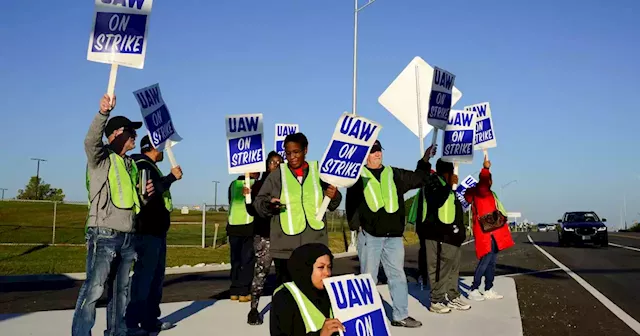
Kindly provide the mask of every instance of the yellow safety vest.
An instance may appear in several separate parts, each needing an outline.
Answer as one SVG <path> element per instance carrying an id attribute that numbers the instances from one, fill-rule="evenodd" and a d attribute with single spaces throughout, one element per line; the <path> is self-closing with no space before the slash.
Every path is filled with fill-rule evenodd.
<path id="1" fill-rule="evenodd" d="M 289 290 L 297 305 L 305 325 L 306 331 L 307 334 L 321 330 L 326 319 L 324 315 L 299 289 L 292 281 L 279 286 L 274 292 L 274 296 L 283 287 Z M 330 310 L 330 318 L 333 318 L 332 310 Z"/>
<path id="2" fill-rule="evenodd" d="M 165 207 L 169 212 L 173 212 L 173 207 L 171 194 L 169 189 L 168 189 L 163 192 L 163 197 L 165 205 Z M 149 163 L 150 165 L 154 167 L 160 177 L 164 176 L 160 170 L 155 164 L 148 160 L 144 159 L 141 159 L 136 161 L 136 163 L 141 163 L 139 162 L 145 161 Z"/>
<path id="3" fill-rule="evenodd" d="M 229 208 L 228 217 L 229 225 L 244 225 L 252 223 L 254 219 L 248 212 L 246 206 L 245 197 L 243 191 L 245 184 L 245 180 L 235 180 L 231 185 L 231 200 Z M 253 186 L 255 180 L 250 178 L 250 185 Z"/>
<path id="4" fill-rule="evenodd" d="M 308 162 L 309 168 L 308 175 L 301 184 L 288 167 L 286 163 L 282 163 L 280 167 L 282 185 L 280 199 L 286 206 L 286 210 L 280 213 L 281 228 L 285 234 L 291 236 L 300 234 L 304 231 L 308 223 L 311 228 L 318 231 L 324 229 L 325 225 L 322 220 L 318 221 L 315 217 L 318 209 L 321 205 L 324 196 L 319 177 L 318 168 L 318 164 L 316 161 Z"/>
<path id="5" fill-rule="evenodd" d="M 364 166 L 362 172 L 362 177 L 364 188 L 364 194 L 365 200 L 370 210 L 375 213 L 376 212 L 383 207 L 387 213 L 394 213 L 398 211 L 399 205 L 397 194 L 397 190 L 393 176 L 393 169 L 386 165 L 381 174 L 380 181 Z"/>

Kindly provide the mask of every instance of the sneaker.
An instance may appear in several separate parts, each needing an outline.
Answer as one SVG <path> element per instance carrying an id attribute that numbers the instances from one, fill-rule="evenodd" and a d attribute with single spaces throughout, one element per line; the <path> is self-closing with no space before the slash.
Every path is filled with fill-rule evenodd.
<path id="1" fill-rule="evenodd" d="M 413 328 L 417 328 L 422 326 L 422 323 L 416 320 L 411 317 L 408 317 L 400 321 L 393 321 L 391 322 L 392 326 L 399 327 Z"/>
<path id="2" fill-rule="evenodd" d="M 484 301 L 485 299 L 485 298 L 481 292 L 477 289 L 472 290 L 474 291 L 469 292 L 468 297 L 470 299 L 476 301 Z"/>
<path id="3" fill-rule="evenodd" d="M 176 325 L 170 322 L 165 322 L 157 321 L 155 325 L 151 326 L 146 326 L 144 325 L 142 326 L 145 331 L 150 333 L 152 332 L 156 332 L 156 333 L 174 328 L 175 326 Z"/>
<path id="4" fill-rule="evenodd" d="M 441 314 L 446 314 L 451 312 L 451 309 L 444 304 L 439 302 L 435 303 L 431 303 L 429 310 L 430 311 L 434 313 Z"/>
<path id="5" fill-rule="evenodd" d="M 492 300 L 496 300 L 503 299 L 504 297 L 496 292 L 492 289 L 491 289 L 484 292 L 483 295 L 486 299 Z"/>
<path id="6" fill-rule="evenodd" d="M 230 298 L 231 301 L 237 301 L 239 300 L 239 296 L 237 295 L 231 295 Z"/>
<path id="7" fill-rule="evenodd" d="M 250 325 L 259 325 L 263 324 L 263 320 L 259 313 L 257 309 L 251 309 L 248 315 L 248 319 L 247 323 Z"/>
<path id="8" fill-rule="evenodd" d="M 471 306 L 460 297 L 451 300 L 447 303 L 447 307 L 453 309 L 457 310 L 464 311 L 471 309 Z"/>
<path id="9" fill-rule="evenodd" d="M 248 296 L 240 296 L 238 301 L 242 303 L 252 302 L 251 301 L 251 295 L 246 295 Z"/>

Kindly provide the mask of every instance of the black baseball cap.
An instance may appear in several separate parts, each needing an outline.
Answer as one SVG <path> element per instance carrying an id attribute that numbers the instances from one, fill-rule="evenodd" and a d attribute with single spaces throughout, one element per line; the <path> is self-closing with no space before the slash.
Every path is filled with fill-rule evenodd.
<path id="1" fill-rule="evenodd" d="M 370 153 L 374 153 L 380 151 L 384 150 L 383 149 L 379 140 L 376 140 L 371 148 Z"/>
<path id="2" fill-rule="evenodd" d="M 145 135 L 141 140 L 140 142 L 140 146 L 141 150 L 150 149 L 152 149 L 153 148 L 152 144 L 148 135 Z"/>
<path id="3" fill-rule="evenodd" d="M 133 122 L 127 118 L 123 116 L 115 116 L 108 121 L 105 128 L 105 134 L 107 137 L 117 130 L 123 128 L 126 130 L 136 130 L 142 127 L 142 122 Z"/>

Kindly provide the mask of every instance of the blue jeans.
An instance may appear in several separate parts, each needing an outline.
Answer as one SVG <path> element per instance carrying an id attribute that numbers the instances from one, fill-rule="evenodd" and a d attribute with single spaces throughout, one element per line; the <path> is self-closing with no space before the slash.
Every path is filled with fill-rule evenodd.
<path id="1" fill-rule="evenodd" d="M 124 318 L 128 297 L 130 277 L 129 273 L 136 257 L 133 239 L 133 234 L 121 232 L 107 228 L 89 227 L 86 236 L 87 247 L 86 270 L 86 279 L 80 290 L 72 322 L 72 336 L 90 336 L 95 322 L 96 304 L 107 287 L 108 296 L 107 317 L 107 329 L 104 333 L 105 336 L 125 336 L 127 332 Z"/>
<path id="2" fill-rule="evenodd" d="M 161 313 L 160 306 L 162 296 L 166 262 L 166 237 L 159 237 L 151 235 L 135 235 L 135 247 L 138 257 L 134 267 L 134 274 L 132 278 L 131 291 L 130 295 L 131 299 L 127 308 L 126 315 L 127 328 L 141 327 L 146 330 L 154 330 Z"/>
<path id="3" fill-rule="evenodd" d="M 493 286 L 495 275 L 496 262 L 497 258 L 498 250 L 497 244 L 495 240 L 492 235 L 491 240 L 491 251 L 487 254 L 482 257 L 479 262 L 475 271 L 474 278 L 471 290 L 479 289 L 481 283 L 482 277 L 485 276 L 485 290 L 490 290 Z"/>
<path id="4" fill-rule="evenodd" d="M 403 268 L 405 252 L 402 237 L 374 237 L 363 230 L 359 233 L 358 242 L 358 252 L 362 274 L 367 273 L 371 274 L 373 280 L 377 282 L 378 272 L 381 261 L 388 280 L 388 284 L 393 306 L 393 317 L 394 321 L 401 321 L 408 317 L 408 289 L 406 276 Z"/>

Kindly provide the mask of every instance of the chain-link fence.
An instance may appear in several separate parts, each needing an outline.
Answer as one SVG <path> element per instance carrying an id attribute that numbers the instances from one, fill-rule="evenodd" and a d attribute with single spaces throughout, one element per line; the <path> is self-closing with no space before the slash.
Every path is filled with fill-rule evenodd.
<path id="1" fill-rule="evenodd" d="M 85 224 L 87 213 L 87 202 L 60 202 L 16 200 L 5 200 L 0 202 L 0 244 L 6 244 L 39 245 L 43 244 L 60 245 L 82 245 L 85 241 Z M 192 205 L 179 205 L 175 206 L 172 216 L 172 222 L 167 237 L 167 244 L 173 246 L 189 246 L 216 247 L 227 244 L 226 227 L 228 205 L 212 205 L 208 204 Z M 332 212 L 327 212 L 327 229 L 331 232 L 349 231 L 343 209 Z"/>

